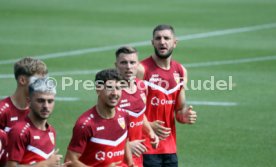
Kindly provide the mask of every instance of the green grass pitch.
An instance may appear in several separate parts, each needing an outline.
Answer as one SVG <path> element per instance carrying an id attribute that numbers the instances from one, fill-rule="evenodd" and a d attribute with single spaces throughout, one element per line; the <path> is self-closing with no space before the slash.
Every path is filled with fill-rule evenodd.
<path id="1" fill-rule="evenodd" d="M 150 42 L 153 27 L 164 22 L 174 26 L 178 37 L 193 36 L 189 39 L 180 40 L 173 54 L 173 58 L 187 66 L 190 80 L 206 80 L 213 76 L 218 80 L 228 80 L 228 76 L 233 76 L 233 90 L 215 91 L 205 90 L 187 90 L 187 97 L 188 101 L 211 102 L 231 102 L 237 104 L 233 106 L 203 105 L 194 105 L 194 109 L 198 112 L 198 121 L 194 126 L 177 124 L 177 134 L 179 167 L 271 167 L 276 165 L 276 115 L 275 109 L 276 77 L 276 2 L 272 0 L 182 0 L 140 0 L 94 1 L 82 0 L 78 1 L 68 0 L 34 0 L 14 1 L 1 0 L 0 5 L 0 97 L 12 94 L 16 86 L 14 79 L 5 75 L 13 73 L 13 60 L 27 56 L 58 55 L 55 53 L 63 53 L 68 56 L 69 51 L 79 51 L 84 52 L 70 56 L 48 58 L 44 59 L 49 69 L 50 75 L 63 71 L 64 75 L 77 80 L 94 80 L 94 70 L 113 67 L 115 59 L 114 50 L 118 45 L 139 42 L 149 42 L 141 45 L 136 45 L 139 52 L 139 58 L 143 59 L 153 52 Z M 96 96 L 94 91 L 85 91 L 79 84 L 79 90 L 75 91 L 74 86 L 61 90 L 61 75 L 55 77 L 58 82 L 58 96 L 79 98 L 79 101 L 57 101 L 54 113 L 49 121 L 57 128 L 57 145 L 60 151 L 64 155 L 71 136 L 73 126 L 78 116 L 96 103 Z M 88 71 L 92 74 L 78 75 L 71 75 L 72 71 Z M 86 48 L 95 48 L 94 51 L 84 53 Z M 192 34 L 202 34 L 206 35 L 196 38 Z M 209 34 L 218 31 L 223 32 L 219 35 Z M 205 65 L 191 66 L 195 63 L 205 63 Z M 215 66 L 212 62 L 221 62 Z M 261 58 L 253 62 L 253 58 Z M 225 30 L 232 30 L 228 34 Z M 265 60 L 261 60 L 268 56 L 271 56 Z M 244 63 L 243 59 L 250 60 Z M 221 63 L 227 61 L 231 63 Z"/>

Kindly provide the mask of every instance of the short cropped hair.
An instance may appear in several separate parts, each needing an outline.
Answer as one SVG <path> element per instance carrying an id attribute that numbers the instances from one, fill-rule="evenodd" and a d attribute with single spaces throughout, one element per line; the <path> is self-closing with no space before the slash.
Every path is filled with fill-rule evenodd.
<path id="1" fill-rule="evenodd" d="M 154 36 L 156 31 L 166 30 L 170 30 L 174 35 L 175 33 L 174 28 L 170 25 L 162 24 L 161 25 L 157 25 L 154 29 L 153 32 L 153 36 Z"/>
<path id="2" fill-rule="evenodd" d="M 118 48 L 115 53 L 116 57 L 117 59 L 121 53 L 128 54 L 137 53 L 137 52 L 136 48 L 129 46 L 123 46 L 119 48 Z"/>
<path id="3" fill-rule="evenodd" d="M 29 57 L 27 57 L 17 61 L 14 65 L 14 74 L 16 81 L 20 75 L 24 75 L 29 77 L 34 75 L 37 74 L 45 75 L 48 74 L 48 70 L 46 65 L 43 61 Z"/>
<path id="4" fill-rule="evenodd" d="M 50 82 L 52 81 L 50 78 L 46 77 L 42 78 L 38 78 L 32 82 L 29 86 L 29 94 L 31 95 L 36 92 L 47 93 L 56 94 L 56 85 L 54 85 Z"/>
<path id="5" fill-rule="evenodd" d="M 121 75 L 118 73 L 116 69 L 106 69 L 104 70 L 103 70 L 97 73 L 95 77 L 95 83 L 101 83 L 105 84 L 106 82 L 106 81 L 110 80 L 121 81 L 122 79 Z"/>

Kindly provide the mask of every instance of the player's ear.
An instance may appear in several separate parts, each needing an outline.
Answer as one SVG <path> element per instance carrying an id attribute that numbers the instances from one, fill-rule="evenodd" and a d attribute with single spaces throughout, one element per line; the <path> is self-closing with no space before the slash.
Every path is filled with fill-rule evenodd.
<path id="1" fill-rule="evenodd" d="M 177 39 L 174 39 L 174 48 L 176 48 L 178 41 Z"/>
<path id="2" fill-rule="evenodd" d="M 97 95 L 99 96 L 100 92 L 100 91 L 104 89 L 104 85 L 99 83 L 96 83 L 95 86 Z"/>
<path id="3" fill-rule="evenodd" d="M 19 75 L 17 80 L 19 85 L 24 85 L 28 84 L 28 77 L 24 75 L 20 75 L 20 77 Z"/>
<path id="4" fill-rule="evenodd" d="M 30 104 L 31 101 L 30 94 L 27 98 L 26 96 L 27 103 Z"/>

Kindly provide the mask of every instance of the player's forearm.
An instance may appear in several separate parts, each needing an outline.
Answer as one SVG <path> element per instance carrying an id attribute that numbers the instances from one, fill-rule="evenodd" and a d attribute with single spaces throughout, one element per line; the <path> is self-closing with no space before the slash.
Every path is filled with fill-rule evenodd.
<path id="1" fill-rule="evenodd" d="M 185 108 L 182 108 L 176 111 L 176 120 L 180 123 L 181 123 L 185 124 L 186 122 L 184 114 L 185 114 Z"/>
<path id="2" fill-rule="evenodd" d="M 89 167 L 80 161 L 79 162 L 79 157 L 82 155 L 79 153 L 68 150 L 66 155 L 65 157 L 65 161 L 64 161 L 65 163 L 69 161 L 70 161 L 72 162 L 68 165 L 66 166 L 71 167 Z"/>
<path id="3" fill-rule="evenodd" d="M 129 166 L 133 166 L 134 162 L 133 163 L 132 155 L 129 143 L 129 142 L 128 138 L 125 146 L 125 161 L 128 165 Z"/>
<path id="4" fill-rule="evenodd" d="M 77 160 L 78 161 L 71 161 L 73 162 L 69 165 L 67 166 L 70 167 L 88 167 L 88 166 Z"/>
<path id="5" fill-rule="evenodd" d="M 154 138 L 155 134 L 155 133 L 152 128 L 149 121 L 148 121 L 146 116 L 144 116 L 143 125 L 143 130 L 145 133 L 146 135 L 147 133 L 150 138 Z"/>
<path id="6" fill-rule="evenodd" d="M 19 162 L 13 161 L 9 161 L 7 162 L 5 167 L 48 167 L 49 165 L 46 160 L 44 161 L 43 161 L 30 165 L 22 165 L 17 163 Z"/>
<path id="7" fill-rule="evenodd" d="M 196 122 L 197 116 L 196 112 L 192 110 L 194 109 L 192 108 L 194 107 L 190 106 L 189 107 L 181 109 L 181 110 L 176 111 L 176 119 L 179 123 L 188 124 L 194 124 Z"/>

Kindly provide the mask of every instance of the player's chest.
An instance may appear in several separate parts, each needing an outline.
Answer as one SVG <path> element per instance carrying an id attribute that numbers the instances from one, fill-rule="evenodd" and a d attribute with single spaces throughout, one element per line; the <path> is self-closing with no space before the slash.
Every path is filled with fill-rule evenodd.
<path id="1" fill-rule="evenodd" d="M 102 120 L 94 122 L 93 126 L 92 127 L 92 131 L 93 137 L 98 138 L 110 140 L 116 139 L 124 134 L 127 130 L 127 122 L 125 117 L 119 117 L 112 119 Z"/>
<path id="2" fill-rule="evenodd" d="M 29 144 L 30 145 L 37 147 L 46 148 L 50 147 L 51 148 L 50 151 L 54 145 L 55 147 L 55 141 L 56 141 L 54 132 L 48 131 L 50 132 L 45 132 L 41 133 L 40 131 L 36 132 L 38 131 L 31 131 L 29 134 L 30 141 Z"/>

